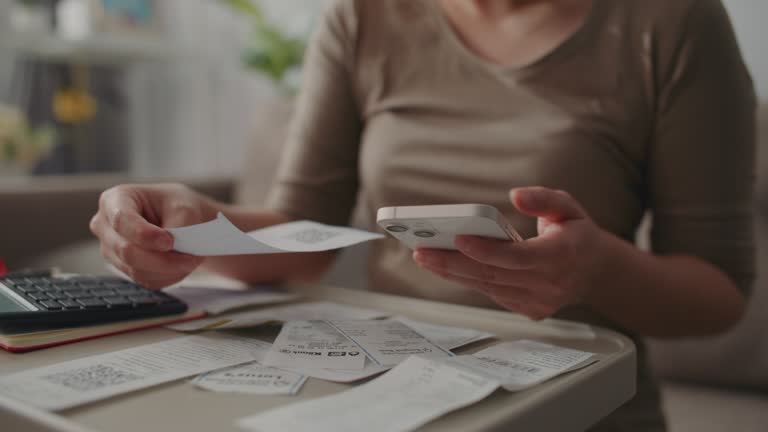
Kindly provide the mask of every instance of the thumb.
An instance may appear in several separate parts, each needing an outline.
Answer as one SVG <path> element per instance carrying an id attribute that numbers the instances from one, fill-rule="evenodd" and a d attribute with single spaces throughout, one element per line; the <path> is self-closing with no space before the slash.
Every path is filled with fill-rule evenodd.
<path id="1" fill-rule="evenodd" d="M 557 223 L 569 220 L 583 219 L 588 217 L 587 213 L 579 203 L 567 192 L 540 187 L 516 188 L 510 191 L 510 198 L 512 203 L 520 212 L 529 216 L 543 219 L 548 222 Z"/>

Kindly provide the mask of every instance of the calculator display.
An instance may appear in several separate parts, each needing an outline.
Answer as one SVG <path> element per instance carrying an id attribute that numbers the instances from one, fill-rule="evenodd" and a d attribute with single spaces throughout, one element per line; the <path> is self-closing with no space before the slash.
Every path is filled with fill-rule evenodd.
<path id="1" fill-rule="evenodd" d="M 6 288 L 0 284 L 0 313 L 25 312 L 30 310 L 30 309 L 21 305 L 18 301 L 14 300 L 11 296 L 12 295 L 5 292 Z"/>

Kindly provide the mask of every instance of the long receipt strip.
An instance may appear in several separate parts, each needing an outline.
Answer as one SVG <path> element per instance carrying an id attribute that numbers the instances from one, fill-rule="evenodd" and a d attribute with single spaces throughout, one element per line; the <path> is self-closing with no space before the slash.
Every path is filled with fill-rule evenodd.
<path id="1" fill-rule="evenodd" d="M 507 391 L 520 391 L 550 379 L 558 375 L 585 367 L 597 361 L 596 357 L 591 353 L 554 346 L 533 341 L 523 340 L 493 346 L 472 355 L 461 356 L 448 360 L 448 363 L 460 366 L 488 376 L 497 380 Z"/>
<path id="2" fill-rule="evenodd" d="M 590 364 L 593 354 L 556 347 L 529 341 L 518 341 L 497 345 L 475 355 L 438 360 L 412 356 L 386 374 L 370 382 L 341 393 L 274 409 L 241 419 L 236 423 L 243 429 L 262 432 L 350 432 L 362 430 L 369 432 L 401 432 L 413 430 L 445 414 L 481 401 L 502 385 L 518 390 L 522 388 L 521 383 L 529 386 L 540 382 L 544 376 L 551 377 Z M 474 357 L 481 360 L 482 368 L 471 361 L 461 361 L 465 357 Z M 549 367 L 547 374 L 539 375 L 532 367 Z"/>
<path id="3" fill-rule="evenodd" d="M 492 338 L 496 335 L 491 333 L 472 329 L 438 325 L 422 322 L 405 317 L 399 316 L 393 318 L 411 328 L 431 341 L 446 349 L 451 350 L 473 343 Z"/>
<path id="4" fill-rule="evenodd" d="M 430 341 L 448 350 L 458 348 L 468 344 L 493 337 L 493 334 L 477 330 L 437 325 L 421 322 L 403 317 L 397 317 L 396 320 L 402 322 Z M 381 366 L 368 358 L 362 370 L 327 369 L 308 367 L 301 368 L 300 372 L 311 377 L 334 382 L 347 383 L 358 381 L 388 371 L 392 366 Z M 409 330 L 404 334 L 412 334 Z"/>
<path id="5" fill-rule="evenodd" d="M 451 352 L 437 345 L 398 320 L 356 320 L 352 321 L 333 321 L 329 323 L 352 340 L 379 366 L 395 366 L 412 355 L 419 355 L 426 358 L 445 358 L 454 356 Z"/>
<path id="6" fill-rule="evenodd" d="M 308 221 L 291 222 L 251 232 L 246 234 L 233 225 L 223 214 L 219 213 L 215 220 L 201 224 L 167 230 L 174 236 L 174 249 L 180 252 L 200 256 L 215 256 L 296 252 L 317 252 L 338 249 L 364 242 L 383 238 L 383 235 L 345 227 L 336 227 Z"/>
<path id="7" fill-rule="evenodd" d="M 253 352 L 270 347 L 268 343 L 248 338 L 217 334 L 202 336 L 190 336 L 105 354 L 93 356 L 20 372 L 0 378 L 0 392 L 10 397 L 44 409 L 58 411 L 118 395 L 210 371 L 253 361 Z"/>
<path id="8" fill-rule="evenodd" d="M 288 432 L 344 432 L 348 431 L 387 432 L 411 430 L 447 413 L 482 400 L 498 388 L 498 383 L 492 379 L 464 371 L 440 362 L 419 357 L 411 357 L 388 373 L 368 383 L 337 394 L 282 407 L 239 420 L 238 425 L 245 429 L 263 432 L 277 431 Z"/>
<path id="9" fill-rule="evenodd" d="M 310 364 L 295 370 L 298 372 L 316 378 L 328 381 L 347 383 L 361 380 L 387 371 L 398 362 L 411 354 L 422 354 L 435 357 L 447 357 L 453 355 L 446 350 L 458 348 L 467 344 L 492 337 L 492 334 L 477 330 L 443 326 L 420 322 L 402 317 L 395 319 L 408 327 L 394 323 L 390 320 L 383 320 L 361 322 L 347 321 L 340 325 L 348 330 L 357 344 L 368 349 L 370 354 L 379 355 L 379 363 L 368 357 L 362 369 L 347 369 L 319 368 Z M 381 354 L 380 347 L 385 347 L 385 354 Z M 370 331 L 370 327 L 380 327 L 375 331 Z"/>
<path id="10" fill-rule="evenodd" d="M 359 379 L 379 373 L 398 364 L 415 353 L 426 358 L 450 358 L 454 354 L 437 345 L 401 322 L 393 320 L 354 320 L 352 321 L 294 321 L 286 323 L 263 361 L 265 365 L 287 368 L 313 377 L 326 379 L 335 373 L 340 375 L 342 379 L 336 381 L 347 381 L 353 378 Z"/>
<path id="11" fill-rule="evenodd" d="M 388 315 L 380 311 L 329 302 L 311 302 L 305 303 L 293 304 L 237 313 L 197 320 L 169 326 L 169 329 L 186 332 L 216 329 L 215 330 L 251 327 L 274 321 L 285 322 L 289 321 L 322 320 L 340 319 L 349 320 L 360 320 L 381 318 Z"/>
<path id="12" fill-rule="evenodd" d="M 365 364 L 366 356 L 359 346 L 326 321 L 292 321 L 285 324 L 264 360 L 264 365 L 300 369 L 304 367 L 350 369 L 363 369 Z"/>

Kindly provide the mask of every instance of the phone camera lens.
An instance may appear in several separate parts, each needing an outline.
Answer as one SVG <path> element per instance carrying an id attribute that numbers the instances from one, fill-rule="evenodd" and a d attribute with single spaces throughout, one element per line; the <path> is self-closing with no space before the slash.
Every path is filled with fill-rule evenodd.
<path id="1" fill-rule="evenodd" d="M 436 235 L 434 232 L 430 231 L 418 231 L 414 232 L 414 234 L 415 236 L 423 238 L 431 238 L 435 236 Z"/>
<path id="2" fill-rule="evenodd" d="M 408 231 L 408 228 L 404 226 L 398 225 L 391 225 L 386 227 L 386 230 L 391 232 L 400 233 Z"/>

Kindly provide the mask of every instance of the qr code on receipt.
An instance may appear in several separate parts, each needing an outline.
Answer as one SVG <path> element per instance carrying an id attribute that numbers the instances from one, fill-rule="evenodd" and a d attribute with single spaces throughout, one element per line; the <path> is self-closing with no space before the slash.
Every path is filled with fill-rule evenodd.
<path id="1" fill-rule="evenodd" d="M 315 228 L 311 228 L 300 231 L 293 233 L 285 237 L 288 239 L 296 240 L 296 241 L 308 244 L 314 244 L 319 243 L 340 235 L 341 234 L 337 232 L 327 231 L 323 231 Z"/>
<path id="2" fill-rule="evenodd" d="M 50 382 L 62 385 L 71 389 L 82 392 L 94 390 L 109 386 L 117 385 L 141 379 L 140 376 L 105 365 L 95 365 L 54 374 L 43 377 Z"/>

